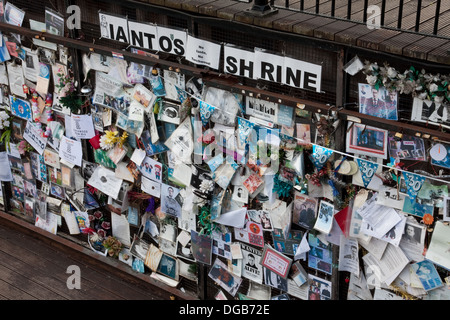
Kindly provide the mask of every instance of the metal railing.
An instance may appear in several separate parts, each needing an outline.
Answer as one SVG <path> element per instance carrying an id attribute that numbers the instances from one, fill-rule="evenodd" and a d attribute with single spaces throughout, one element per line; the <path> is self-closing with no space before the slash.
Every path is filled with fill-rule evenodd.
<path id="1" fill-rule="evenodd" d="M 363 1 L 362 16 L 362 22 L 367 24 L 368 16 L 368 9 L 374 5 L 380 9 L 379 13 L 380 23 L 380 27 L 388 27 L 385 24 L 385 18 L 388 11 L 393 13 L 396 10 L 397 23 L 396 28 L 403 31 L 402 24 L 407 15 L 409 19 L 412 14 L 415 14 L 414 32 L 419 32 L 422 11 L 431 6 L 435 6 L 434 17 L 426 20 L 433 20 L 433 29 L 431 33 L 434 35 L 438 35 L 440 15 L 441 15 L 442 0 L 434 0 L 433 2 L 418 0 L 413 1 L 403 0 L 390 0 L 391 7 L 387 8 L 387 0 L 379 0 L 375 1 L 363 0 L 299 0 L 267 0 L 266 2 L 275 7 L 280 8 L 326 16 L 352 21 L 355 21 L 355 10 L 351 11 L 358 5 L 358 13 L 361 13 L 360 5 Z M 416 12 L 411 14 L 404 15 L 406 6 L 410 7 L 416 5 Z M 341 12 L 345 9 L 346 13 L 338 16 L 335 14 L 338 8 Z M 397 2 L 394 8 L 392 6 L 393 2 Z M 371 18 L 375 17 L 372 14 Z"/>

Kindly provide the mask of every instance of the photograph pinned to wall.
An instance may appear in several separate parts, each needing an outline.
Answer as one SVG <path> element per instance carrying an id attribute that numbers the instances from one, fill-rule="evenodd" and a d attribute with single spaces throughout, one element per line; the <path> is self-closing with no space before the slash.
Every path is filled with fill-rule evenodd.
<path id="1" fill-rule="evenodd" d="M 290 230 L 286 239 L 282 234 L 282 229 L 274 229 L 272 235 L 274 247 L 278 252 L 291 256 L 295 255 L 295 253 L 302 239 L 303 232 L 299 230 Z"/>
<path id="2" fill-rule="evenodd" d="M 225 233 L 218 232 L 214 230 L 211 234 L 213 241 L 212 250 L 213 254 L 223 257 L 229 260 L 233 259 L 232 258 L 231 251 L 231 244 L 232 234 L 227 232 Z"/>
<path id="3" fill-rule="evenodd" d="M 281 291 L 287 292 L 288 288 L 287 278 L 284 278 L 270 269 L 265 267 L 263 268 L 264 276 L 264 284 L 277 289 Z"/>
<path id="4" fill-rule="evenodd" d="M 23 121 L 17 118 L 16 118 L 11 121 L 12 135 L 14 139 L 19 140 L 17 141 L 23 140 L 23 132 L 25 127 Z"/>
<path id="5" fill-rule="evenodd" d="M 22 161 L 22 159 L 16 158 L 8 155 L 8 158 L 10 165 L 11 170 L 14 171 L 24 173 L 24 167 Z"/>
<path id="6" fill-rule="evenodd" d="M 13 212 L 21 214 L 24 214 L 25 211 L 23 201 L 21 201 L 13 197 L 9 199 L 9 201 L 10 205 Z"/>
<path id="7" fill-rule="evenodd" d="M 266 210 L 249 210 L 248 209 L 247 214 L 250 220 L 256 223 L 261 225 L 263 231 L 272 231 L 273 229 L 273 223 L 270 214 L 270 212 Z"/>
<path id="8" fill-rule="evenodd" d="M 63 165 L 61 165 L 62 184 L 61 185 L 66 188 L 70 188 L 70 189 L 74 187 L 74 172 L 70 167 Z"/>
<path id="9" fill-rule="evenodd" d="M 52 183 L 60 185 L 62 185 L 62 175 L 60 169 L 58 169 L 51 167 L 47 166 L 48 171 L 49 181 Z"/>
<path id="10" fill-rule="evenodd" d="M 237 185 L 233 187 L 233 189 L 232 200 L 243 203 L 247 204 L 248 202 L 248 189 L 241 185 Z"/>
<path id="11" fill-rule="evenodd" d="M 50 166 L 57 169 L 60 169 L 60 160 L 59 153 L 52 150 L 52 149 L 48 148 L 46 148 L 43 153 L 45 165 Z"/>
<path id="12" fill-rule="evenodd" d="M 11 113 L 16 116 L 23 119 L 30 121 L 32 121 L 33 117 L 31 108 L 31 104 L 29 101 L 15 97 L 15 96 L 10 95 L 9 97 L 10 101 L 10 105 Z"/>
<path id="13" fill-rule="evenodd" d="M 299 287 L 306 283 L 308 279 L 308 274 L 300 263 L 299 261 L 296 261 L 292 264 L 289 275 L 288 277 L 293 280 Z"/>
<path id="14" fill-rule="evenodd" d="M 310 124 L 302 123 L 296 123 L 296 131 L 297 143 L 300 145 L 307 145 L 311 144 L 311 128 Z"/>
<path id="15" fill-rule="evenodd" d="M 152 156 L 166 151 L 170 149 L 165 145 L 165 144 L 161 142 L 161 139 L 154 144 L 152 142 L 151 136 L 148 130 L 144 130 L 146 131 L 143 131 L 140 138 L 145 148 L 145 150 L 148 156 Z"/>
<path id="16" fill-rule="evenodd" d="M 421 204 L 416 201 L 411 201 L 409 197 L 409 196 L 406 195 L 404 200 L 403 205 L 402 211 L 409 214 L 422 218 L 426 214 L 428 214 L 433 215 L 434 209 L 434 207 L 429 205 L 423 204 Z"/>
<path id="17" fill-rule="evenodd" d="M 204 264 L 211 265 L 212 259 L 212 238 L 206 235 L 200 234 L 192 229 L 190 233 L 191 235 L 191 245 L 192 253 L 196 261 Z"/>
<path id="18" fill-rule="evenodd" d="M 213 181 L 211 172 L 204 169 L 199 166 L 193 165 L 191 168 L 192 175 L 191 178 L 191 184 L 194 188 L 199 189 L 200 189 L 203 181 Z"/>
<path id="19" fill-rule="evenodd" d="M 208 276 L 221 286 L 225 290 L 231 295 L 235 296 L 242 282 L 242 278 L 236 276 L 229 272 L 227 266 L 220 260 L 217 257 L 213 265 L 210 270 Z"/>
<path id="20" fill-rule="evenodd" d="M 182 73 L 164 69 L 163 72 L 164 84 L 166 91 L 165 98 L 174 101 L 181 102 L 185 100 L 187 95 L 184 91 L 185 85 L 185 75 Z"/>
<path id="21" fill-rule="evenodd" d="M 419 98 L 415 97 L 413 101 L 411 116 L 411 120 L 414 121 L 441 126 L 446 128 L 450 128 L 449 105 L 445 102 L 443 96 L 435 96 L 434 101 L 428 100 L 423 100 Z"/>
<path id="22" fill-rule="evenodd" d="M 162 164 L 154 159 L 149 157 L 145 157 L 141 164 L 138 168 L 142 175 L 154 181 L 161 183 L 162 181 Z"/>
<path id="23" fill-rule="evenodd" d="M 314 229 L 324 233 L 329 234 L 331 230 L 333 222 L 334 210 L 334 205 L 328 202 L 324 201 L 320 201 L 318 212 L 317 219 L 314 225 Z"/>
<path id="24" fill-rule="evenodd" d="M 180 189 L 171 186 L 163 183 L 161 186 L 161 211 L 167 214 L 178 217 L 181 217 L 181 210 L 182 206 L 183 205 L 178 202 L 177 197 L 180 191 Z"/>
<path id="25" fill-rule="evenodd" d="M 444 285 L 436 268 L 432 262 L 428 260 L 422 260 L 424 261 L 417 262 L 411 265 L 411 268 L 419 278 L 420 281 L 425 291 L 429 291 L 443 286 Z"/>
<path id="26" fill-rule="evenodd" d="M 64 17 L 57 12 L 54 11 L 49 8 L 45 7 L 45 17 L 46 31 L 50 34 L 56 35 L 59 36 L 64 36 Z"/>
<path id="27" fill-rule="evenodd" d="M 397 110 L 398 106 L 398 95 L 397 91 L 393 90 L 388 90 L 384 87 L 377 88 L 368 84 L 358 83 L 359 91 L 359 113 L 365 114 L 381 118 L 391 120 L 398 120 L 398 114 Z"/>
<path id="28" fill-rule="evenodd" d="M 175 124 L 179 125 L 181 120 L 180 115 L 180 105 L 175 103 L 173 103 L 166 101 L 160 101 L 159 104 L 160 109 L 159 112 L 158 116 L 158 120 Z"/>
<path id="29" fill-rule="evenodd" d="M 133 240 L 130 247 L 130 252 L 134 257 L 143 260 L 141 261 L 145 261 L 150 247 L 150 244 L 136 235 L 133 235 Z"/>
<path id="30" fill-rule="evenodd" d="M 141 84 L 138 84 L 134 86 L 134 87 L 132 95 L 132 98 L 138 102 L 143 106 L 145 111 L 148 112 L 153 111 L 153 107 L 157 98 L 157 96 L 151 91 Z"/>
<path id="31" fill-rule="evenodd" d="M 13 186 L 12 191 L 12 196 L 20 201 L 24 201 L 25 194 L 24 193 L 24 188 L 22 187 L 17 186 Z"/>
<path id="32" fill-rule="evenodd" d="M 196 261 L 192 251 L 192 246 L 191 242 L 188 243 L 184 246 L 178 241 L 177 240 L 176 256 L 183 259 L 193 262 L 195 262 Z"/>
<path id="33" fill-rule="evenodd" d="M 258 174 L 254 173 L 252 173 L 248 178 L 244 180 L 243 184 L 248 191 L 251 196 L 261 185 L 262 185 L 264 181 Z"/>
<path id="34" fill-rule="evenodd" d="M 308 267 L 324 272 L 328 274 L 332 274 L 332 251 L 330 243 L 326 244 L 322 242 L 319 238 L 309 232 L 308 237 L 308 243 L 310 247 L 310 251 L 308 251 Z"/>
<path id="35" fill-rule="evenodd" d="M 417 137 L 404 134 L 401 139 L 396 137 L 392 132 L 389 132 L 388 138 L 388 142 L 389 156 L 393 158 L 397 158 L 407 160 L 426 161 L 426 155 L 424 141 L 422 138 Z"/>
<path id="36" fill-rule="evenodd" d="M 448 185 L 445 184 L 437 186 L 432 184 L 427 180 L 423 182 L 423 183 L 420 189 L 417 194 L 416 200 L 419 204 L 433 206 L 433 207 L 442 208 L 444 205 L 444 198 L 448 196 Z"/>
<path id="37" fill-rule="evenodd" d="M 25 211 L 25 215 L 28 217 L 33 219 L 35 215 L 35 198 L 25 197 L 24 201 Z"/>
<path id="38" fill-rule="evenodd" d="M 50 194 L 56 197 L 64 200 L 65 198 L 65 191 L 63 187 L 57 184 L 53 183 L 51 183 L 50 186 Z"/>
<path id="39" fill-rule="evenodd" d="M 346 139 L 346 152 L 370 156 L 380 158 L 387 159 L 387 149 L 388 131 L 381 129 L 357 123 L 349 122 Z"/>
<path id="40" fill-rule="evenodd" d="M 293 223 L 298 225 L 309 230 L 313 229 L 316 219 L 317 209 L 318 203 L 317 199 L 301 193 L 295 190 L 294 195 L 294 199 L 292 221 Z"/>
<path id="41" fill-rule="evenodd" d="M 308 300 L 330 300 L 331 298 L 331 294 L 332 282 L 326 280 L 310 274 L 308 274 L 308 281 L 309 285 L 308 292 Z"/>
<path id="42" fill-rule="evenodd" d="M 177 281 L 179 280 L 179 273 L 178 260 L 175 258 L 167 254 L 163 253 L 160 260 L 157 270 L 157 272 Z"/>
<path id="43" fill-rule="evenodd" d="M 23 180 L 23 184 L 25 195 L 26 196 L 34 198 L 37 197 L 37 189 L 36 184 L 32 181 L 27 180 Z"/>

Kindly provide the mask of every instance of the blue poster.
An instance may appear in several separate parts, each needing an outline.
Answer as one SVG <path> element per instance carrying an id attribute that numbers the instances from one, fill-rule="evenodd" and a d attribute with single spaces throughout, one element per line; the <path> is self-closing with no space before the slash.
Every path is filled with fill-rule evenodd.
<path id="1" fill-rule="evenodd" d="M 238 117 L 238 128 L 239 140 L 240 146 L 244 146 L 249 142 L 248 138 L 253 129 L 255 125 L 254 123 L 244 118 Z"/>
<path id="2" fill-rule="evenodd" d="M 417 195 L 419 190 L 421 189 L 422 185 L 425 180 L 425 177 L 412 173 L 407 172 L 403 172 L 403 174 L 405 181 L 406 186 L 408 195 L 410 199 L 410 201 L 415 201 Z"/>
<path id="3" fill-rule="evenodd" d="M 313 153 L 311 157 L 312 163 L 316 166 L 317 170 L 321 170 L 332 154 L 333 152 L 332 150 L 327 148 L 315 145 L 313 145 Z"/>
<path id="4" fill-rule="evenodd" d="M 356 158 L 362 178 L 365 187 L 367 188 L 376 172 L 377 168 L 378 168 L 378 164 L 358 158 Z"/>
<path id="5" fill-rule="evenodd" d="M 12 114 L 23 119 L 31 121 L 33 120 L 31 106 L 30 102 L 10 95 L 10 102 L 11 110 Z"/>

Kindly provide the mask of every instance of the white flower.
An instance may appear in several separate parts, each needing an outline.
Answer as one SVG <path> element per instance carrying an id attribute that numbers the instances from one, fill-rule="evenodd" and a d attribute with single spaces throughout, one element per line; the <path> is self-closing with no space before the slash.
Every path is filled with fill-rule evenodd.
<path id="1" fill-rule="evenodd" d="M 9 118 L 9 116 L 5 111 L 1 111 L 0 114 L 0 118 L 3 120 L 5 120 Z"/>
<path id="2" fill-rule="evenodd" d="M 6 121 L 3 122 L 3 126 L 5 127 L 9 127 L 10 123 L 7 119 Z"/>
<path id="3" fill-rule="evenodd" d="M 431 85 L 430 83 L 429 90 L 430 92 L 434 92 L 438 90 L 438 85 L 434 83 L 432 83 Z"/>
<path id="4" fill-rule="evenodd" d="M 0 123 L 0 130 L 4 129 L 3 124 Z"/>
<path id="5" fill-rule="evenodd" d="M 214 185 L 213 181 L 211 180 L 204 180 L 201 182 L 200 189 L 201 191 L 205 193 L 211 191 L 213 189 Z"/>
<path id="6" fill-rule="evenodd" d="M 376 84 L 377 80 L 377 77 L 372 75 L 368 75 L 366 78 L 367 83 L 372 86 Z"/>
<path id="7" fill-rule="evenodd" d="M 394 68 L 390 67 L 387 70 L 387 74 L 390 79 L 391 77 L 391 79 L 396 77 L 398 73 Z"/>
<path id="8" fill-rule="evenodd" d="M 277 161 L 279 157 L 278 154 L 274 153 L 270 155 L 270 157 L 272 161 Z"/>

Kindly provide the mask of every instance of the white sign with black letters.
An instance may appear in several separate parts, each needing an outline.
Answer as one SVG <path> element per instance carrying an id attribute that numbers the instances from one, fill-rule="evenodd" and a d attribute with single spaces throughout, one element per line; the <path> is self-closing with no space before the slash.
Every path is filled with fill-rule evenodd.
<path id="1" fill-rule="evenodd" d="M 65 136 L 63 136 L 60 142 L 59 151 L 59 155 L 61 158 L 61 160 L 64 160 L 70 163 L 81 167 L 82 161 L 82 157 L 83 153 L 81 143 L 80 141 L 73 140 L 68 138 Z"/>
<path id="2" fill-rule="evenodd" d="M 32 123 L 33 122 L 28 121 L 23 135 L 23 138 L 30 143 L 37 152 L 41 155 L 42 155 L 47 143 L 47 138 L 43 137 L 38 127 Z"/>
<path id="3" fill-rule="evenodd" d="M 101 34 L 101 38 L 105 38 L 125 43 L 129 43 L 128 21 L 126 17 L 121 17 L 101 12 L 99 12 L 99 21 Z"/>
<path id="4" fill-rule="evenodd" d="M 193 37 L 188 34 L 187 43 L 187 49 L 186 58 L 187 60 L 199 65 L 203 65 L 217 70 L 219 69 L 220 54 L 221 50 L 221 45 L 212 42 L 199 39 Z"/>

